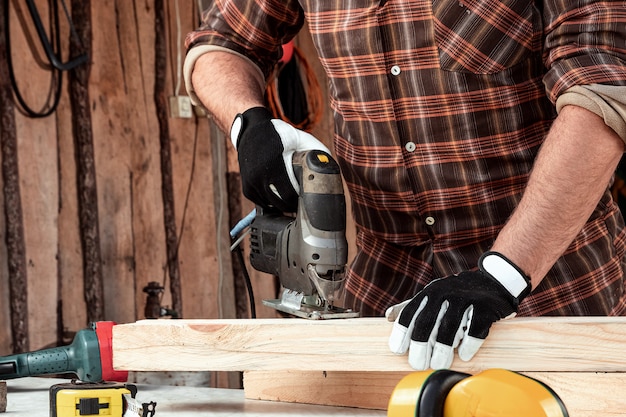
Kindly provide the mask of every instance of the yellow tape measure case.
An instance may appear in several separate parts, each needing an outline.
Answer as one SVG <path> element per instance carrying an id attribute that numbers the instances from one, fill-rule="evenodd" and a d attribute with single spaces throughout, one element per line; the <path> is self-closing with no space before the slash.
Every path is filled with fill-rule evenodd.
<path id="1" fill-rule="evenodd" d="M 133 399 L 137 392 L 137 387 L 131 384 L 112 383 L 81 383 L 74 382 L 70 383 L 56 384 L 50 387 L 50 417 L 93 416 L 102 416 L 123 417 L 126 407 L 124 394 L 130 394 Z"/>

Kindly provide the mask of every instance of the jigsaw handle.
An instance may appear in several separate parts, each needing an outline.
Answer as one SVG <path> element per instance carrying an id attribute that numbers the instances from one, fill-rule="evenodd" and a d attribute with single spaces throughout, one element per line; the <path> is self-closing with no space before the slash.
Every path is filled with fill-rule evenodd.
<path id="1" fill-rule="evenodd" d="M 295 154 L 293 160 L 294 172 L 300 185 L 300 199 L 298 208 L 304 212 L 305 220 L 311 225 L 313 234 L 318 233 L 327 237 L 324 232 L 333 232 L 344 233 L 346 226 L 346 206 L 339 164 L 325 151 L 314 150 Z"/>

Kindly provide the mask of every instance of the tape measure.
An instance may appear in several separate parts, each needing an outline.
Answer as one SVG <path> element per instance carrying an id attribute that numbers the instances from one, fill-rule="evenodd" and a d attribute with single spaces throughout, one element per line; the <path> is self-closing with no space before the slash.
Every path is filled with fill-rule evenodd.
<path id="1" fill-rule="evenodd" d="M 73 381 L 69 383 L 54 384 L 49 390 L 50 402 L 50 417 L 97 416 L 126 417 L 152 417 L 155 412 L 156 402 L 141 403 L 135 399 L 137 389 L 135 385 L 112 382 L 94 383 L 88 383 Z"/>

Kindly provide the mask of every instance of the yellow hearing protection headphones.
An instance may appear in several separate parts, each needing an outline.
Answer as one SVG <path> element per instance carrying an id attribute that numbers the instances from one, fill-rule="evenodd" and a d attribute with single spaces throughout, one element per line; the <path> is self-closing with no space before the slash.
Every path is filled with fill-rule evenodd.
<path id="1" fill-rule="evenodd" d="M 408 374 L 398 383 L 391 396 L 388 408 L 388 417 L 552 417 L 570 417 L 565 406 L 557 394 L 542 382 L 518 373 L 501 369 L 490 369 L 474 375 L 448 370 L 424 371 Z"/>

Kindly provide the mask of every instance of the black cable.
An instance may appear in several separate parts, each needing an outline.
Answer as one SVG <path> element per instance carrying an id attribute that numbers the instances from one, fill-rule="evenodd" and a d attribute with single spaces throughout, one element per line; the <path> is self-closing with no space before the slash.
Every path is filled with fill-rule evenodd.
<path id="1" fill-rule="evenodd" d="M 61 53 L 60 43 L 59 41 L 55 52 L 49 41 L 42 24 L 41 19 L 36 6 L 33 0 L 26 0 L 27 6 L 46 55 L 53 67 L 61 71 L 66 71 L 74 68 L 88 61 L 88 56 L 84 53 L 66 62 L 62 62 L 57 55 Z M 59 23 L 58 0 L 49 0 L 49 4 L 52 3 L 53 13 L 55 19 L 55 23 L 57 42 L 60 38 L 59 32 Z M 61 0 L 70 28 L 71 34 L 77 37 L 77 40 L 82 48 L 82 43 L 78 37 L 66 7 L 64 0 Z"/>
<path id="2" fill-rule="evenodd" d="M 61 47 L 58 0 L 49 0 L 49 5 L 51 12 L 50 32 L 54 39 L 52 45 L 47 36 L 35 4 L 33 0 L 25 0 L 43 48 L 53 69 L 51 79 L 49 94 L 53 98 L 50 104 L 50 97 L 40 111 L 33 110 L 26 102 L 19 89 L 15 75 L 12 61 L 9 12 L 10 0 L 4 0 L 3 5 L 5 9 L 5 31 L 4 35 L 6 40 L 7 60 L 11 85 L 16 98 L 23 112 L 31 118 L 43 118 L 52 114 L 58 107 L 62 91 L 62 72 L 72 69 L 89 61 L 86 52 L 66 62 L 61 62 L 58 56 L 61 52 Z M 78 41 L 82 48 L 82 43 L 70 18 L 65 2 L 61 0 L 66 17 L 69 23 L 71 33 Z"/>
<path id="3" fill-rule="evenodd" d="M 192 154 L 192 161 L 189 174 L 189 179 L 186 190 L 180 227 L 180 233 L 178 234 L 175 251 L 176 260 L 178 257 L 179 251 L 185 227 L 193 181 L 196 167 L 198 141 L 199 137 L 199 124 L 198 119 L 195 119 L 195 124 Z M 168 268 L 170 260 L 169 258 L 163 271 L 163 288 L 166 287 L 169 268 Z M 162 293 L 160 299 L 164 298 Z"/>
<path id="4" fill-rule="evenodd" d="M 48 116 L 55 111 L 59 103 L 62 90 L 62 73 L 60 69 L 55 68 L 52 73 L 52 77 L 50 91 L 56 86 L 53 96 L 52 104 L 47 103 L 41 108 L 48 110 L 35 111 L 27 104 L 20 91 L 17 83 L 13 66 L 11 47 L 9 7 L 10 0 L 4 0 L 5 16 L 5 34 L 7 59 L 7 63 L 11 85 L 16 98 L 22 110 L 27 115 L 33 118 L 43 118 Z M 51 33 L 54 29 L 54 49 L 60 50 L 60 38 L 59 27 L 58 8 L 56 2 L 52 1 L 54 11 L 50 14 L 54 17 L 51 23 Z"/>
<path id="5" fill-rule="evenodd" d="M 241 265 L 243 276 L 244 274 L 244 279 L 247 289 L 249 300 L 250 308 L 250 312 L 251 318 L 256 319 L 256 311 L 253 290 L 250 277 L 247 270 L 244 259 L 242 251 L 240 245 L 236 245 L 233 250 L 236 254 L 239 261 Z"/>

